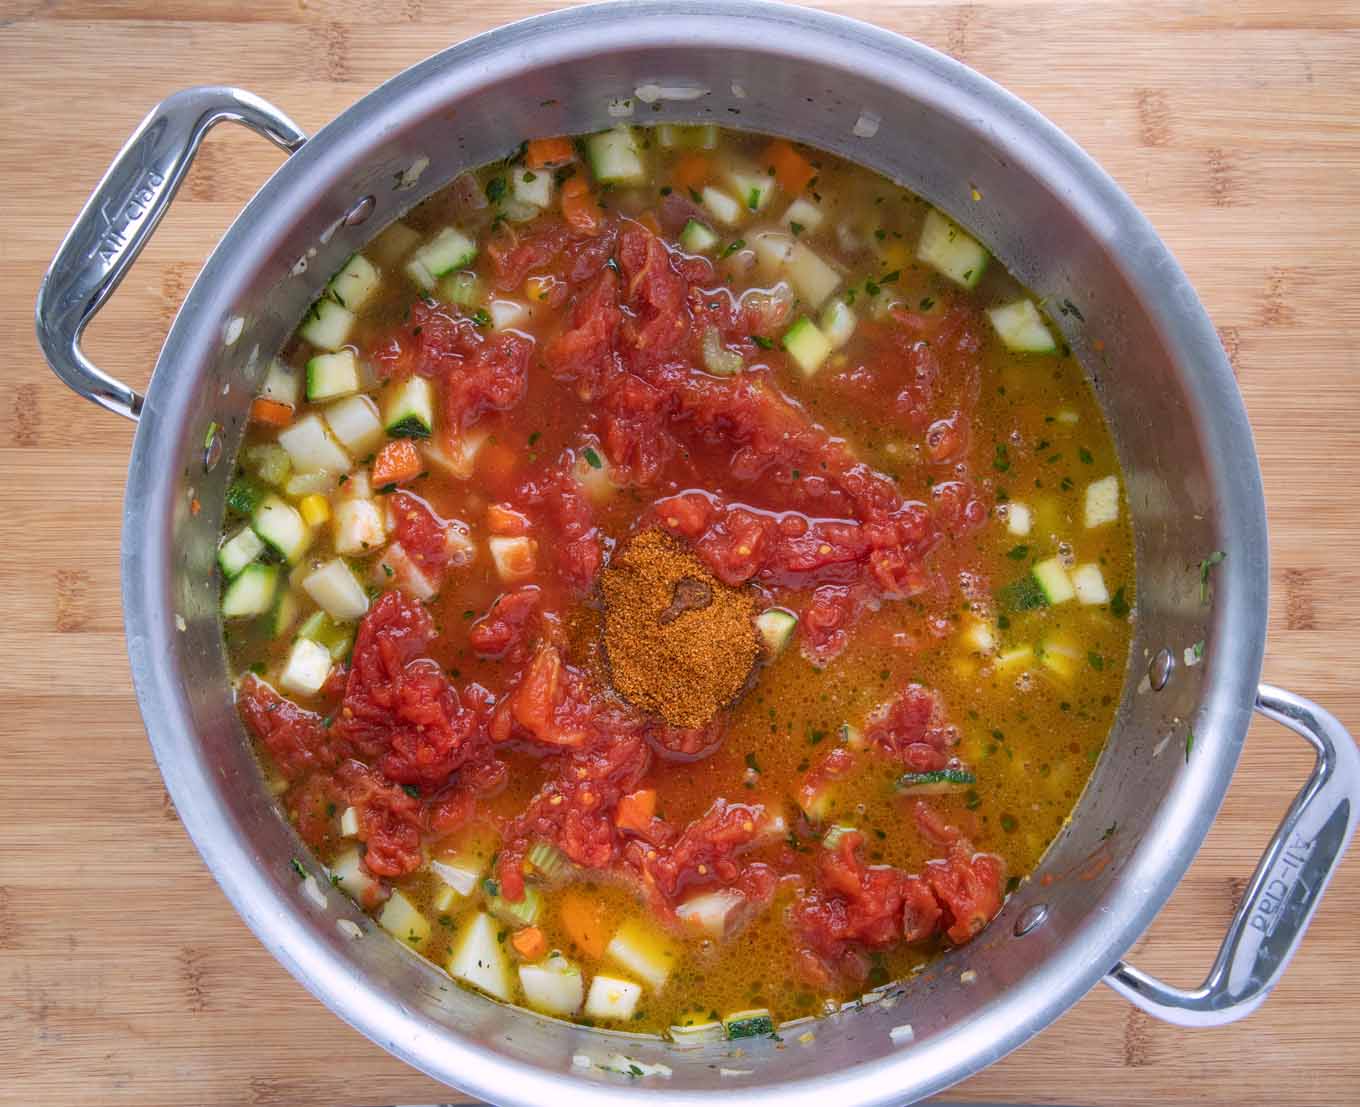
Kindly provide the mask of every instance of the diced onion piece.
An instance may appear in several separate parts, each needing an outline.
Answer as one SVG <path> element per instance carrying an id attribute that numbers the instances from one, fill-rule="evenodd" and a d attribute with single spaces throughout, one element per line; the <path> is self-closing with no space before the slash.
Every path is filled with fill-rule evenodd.
<path id="1" fill-rule="evenodd" d="M 498 575 L 504 583 L 520 583 L 532 577 L 536 570 L 536 542 L 527 536 L 494 536 L 488 539 L 488 546 Z"/>
<path id="2" fill-rule="evenodd" d="M 853 335 L 856 325 L 856 316 L 852 309 L 842 300 L 834 300 L 823 310 L 820 320 L 820 328 L 833 349 L 839 348 L 845 345 Z"/>
<path id="3" fill-rule="evenodd" d="M 319 606 L 336 620 L 347 622 L 357 621 L 367 612 L 369 605 L 368 595 L 343 559 L 335 558 L 315 570 L 302 581 L 302 586 Z"/>
<path id="4" fill-rule="evenodd" d="M 605 950 L 606 956 L 637 975 L 658 991 L 664 986 L 676 962 L 678 953 L 674 944 L 664 934 L 636 919 L 628 919 L 622 924 Z"/>
<path id="5" fill-rule="evenodd" d="M 784 275 L 786 265 L 792 257 L 795 241 L 791 235 L 785 232 L 770 230 L 753 232 L 747 240 L 754 251 L 759 271 L 766 279 L 773 279 Z"/>
<path id="6" fill-rule="evenodd" d="M 1032 527 L 1032 514 L 1028 506 L 1022 503 L 1012 502 L 1007 505 L 1006 513 L 1008 533 L 1022 537 L 1030 534 Z"/>
<path id="7" fill-rule="evenodd" d="M 1025 298 L 987 310 L 987 314 L 998 335 L 1009 350 L 1022 353 L 1050 353 L 1056 349 L 1056 342 L 1032 300 Z"/>
<path id="8" fill-rule="evenodd" d="M 551 205 L 554 180 L 553 172 L 546 170 L 531 170 L 517 168 L 512 171 L 512 194 L 514 199 L 520 203 L 544 210 Z"/>
<path id="9" fill-rule="evenodd" d="M 357 837 L 360 828 L 357 808 L 351 805 L 346 807 L 341 814 L 339 822 L 339 829 L 342 837 Z"/>
<path id="10" fill-rule="evenodd" d="M 361 904 L 371 903 L 381 894 L 381 885 L 361 864 L 359 850 L 357 848 L 348 850 L 334 860 L 329 870 L 332 882 Z"/>
<path id="11" fill-rule="evenodd" d="M 415 561 L 399 542 L 393 541 L 374 564 L 370 577 L 372 583 L 384 589 L 394 586 L 416 600 L 425 601 L 434 596 L 438 590 L 436 584 Z"/>
<path id="12" fill-rule="evenodd" d="M 716 939 L 722 939 L 727 932 L 732 913 L 746 904 L 746 899 L 739 892 L 729 889 L 720 889 L 693 896 L 676 907 L 676 916 L 686 928 Z"/>
<path id="13" fill-rule="evenodd" d="M 379 924 L 400 941 L 417 948 L 424 943 L 430 933 L 430 924 L 423 914 L 411 903 L 401 891 L 394 889 L 378 917 Z"/>
<path id="14" fill-rule="evenodd" d="M 441 914 L 449 911 L 460 897 L 454 889 L 444 884 L 440 884 L 438 888 L 433 894 L 431 900 L 432 909 L 436 912 Z"/>
<path id="15" fill-rule="evenodd" d="M 294 642 L 279 680 L 280 686 L 287 691 L 308 696 L 317 694 L 331 673 L 332 659 L 329 651 L 321 644 L 306 638 L 298 638 Z"/>
<path id="16" fill-rule="evenodd" d="M 555 954 L 539 964 L 520 964 L 518 971 L 526 1003 L 531 1007 L 551 1015 L 569 1017 L 579 1013 L 585 996 L 584 980 L 580 969 L 562 956 Z"/>
<path id="17" fill-rule="evenodd" d="M 1119 503 L 1120 493 L 1118 479 L 1114 474 L 1093 482 L 1087 487 L 1085 495 L 1085 526 L 1090 529 L 1116 521 L 1119 516 Z"/>
<path id="18" fill-rule="evenodd" d="M 782 608 L 770 608 L 756 616 L 755 623 L 758 632 L 769 656 L 777 656 L 788 644 L 797 626 L 798 618 L 794 613 Z"/>
<path id="19" fill-rule="evenodd" d="M 525 327 L 529 322 L 531 314 L 530 308 L 523 301 L 497 298 L 491 301 L 487 309 L 491 317 L 493 329 L 500 331 Z"/>
<path id="20" fill-rule="evenodd" d="M 718 222 L 726 226 L 734 226 L 742 220 L 744 210 L 741 204 L 726 192 L 714 186 L 706 186 L 701 193 L 701 204 L 713 217 Z"/>
<path id="21" fill-rule="evenodd" d="M 508 959 L 497 935 L 503 927 L 484 912 L 477 912 L 468 921 L 456 942 L 447 964 L 447 970 L 452 977 L 505 1002 L 511 1000 L 511 981 Z"/>
<path id="22" fill-rule="evenodd" d="M 450 859 L 431 861 L 430 866 L 432 872 L 446 885 L 463 897 L 472 895 L 484 870 L 484 865 L 481 859 L 472 855 L 460 855 Z"/>
<path id="23" fill-rule="evenodd" d="M 348 498 L 336 503 L 333 510 L 334 526 L 334 543 L 336 552 L 345 555 L 363 555 L 379 549 L 387 539 L 383 514 L 372 500 Z"/>
<path id="24" fill-rule="evenodd" d="M 586 1002 L 584 1014 L 589 1018 L 622 1021 L 632 1018 L 642 993 L 642 986 L 630 981 L 601 974 L 593 979 Z"/>
<path id="25" fill-rule="evenodd" d="M 323 471 L 335 474 L 350 472 L 351 464 L 350 456 L 331 438 L 319 415 L 314 413 L 303 417 L 278 433 L 278 442 L 289 454 L 294 469 L 300 473 Z"/>
<path id="26" fill-rule="evenodd" d="M 436 444 L 432 441 L 422 442 L 419 447 L 427 462 L 433 467 L 456 479 L 467 480 L 473 475 L 477 455 L 489 437 L 489 432 L 474 430 L 464 432 L 456 441 Z"/>
<path id="27" fill-rule="evenodd" d="M 375 451 L 382 442 L 384 435 L 376 404 L 368 395 L 355 395 L 338 401 L 328 406 L 324 412 L 326 422 L 335 438 L 352 456 L 362 457 Z"/>
<path id="28" fill-rule="evenodd" d="M 1110 598 L 1101 570 L 1096 563 L 1088 563 L 1076 567 L 1069 576 L 1078 602 L 1084 605 L 1100 605 L 1108 603 Z"/>

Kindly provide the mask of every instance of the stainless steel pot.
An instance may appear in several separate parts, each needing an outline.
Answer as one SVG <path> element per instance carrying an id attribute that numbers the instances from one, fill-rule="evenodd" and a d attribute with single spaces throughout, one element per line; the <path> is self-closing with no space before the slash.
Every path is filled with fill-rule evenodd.
<path id="1" fill-rule="evenodd" d="M 229 899 L 275 957 L 342 1018 L 426 1073 L 498 1104 L 580 1104 L 652 1097 L 695 1105 L 718 1091 L 779 1106 L 902 1102 L 934 1092 L 994 1061 L 1046 1026 L 1101 979 L 1153 1015 L 1191 1026 L 1238 1019 L 1261 1003 L 1293 952 L 1356 823 L 1360 762 L 1354 743 L 1330 714 L 1295 695 L 1258 684 L 1267 618 L 1267 529 L 1258 467 L 1242 402 L 1210 322 L 1171 254 L 1117 186 L 1052 124 L 981 76 L 923 46 L 848 19 L 768 3 L 671 0 L 582 7 L 505 27 L 441 53 L 384 84 L 310 139 L 270 104 L 232 88 L 196 88 L 173 96 L 149 115 L 98 187 L 54 260 L 37 299 L 38 332 L 51 366 L 75 391 L 138 422 L 123 517 L 123 600 L 134 681 L 153 748 L 181 818 Z M 792 137 L 837 152 L 898 180 L 971 224 L 1010 268 L 1060 310 L 1054 315 L 1094 379 L 1122 458 L 1136 532 L 1139 580 L 1137 634 L 1114 733 L 1068 828 L 980 940 L 945 957 L 891 998 L 813 1025 L 814 1046 L 755 1042 L 735 1061 L 722 1045 L 684 1052 L 658 1042 L 559 1024 L 467 993 L 392 941 L 327 884 L 300 885 L 289 859 L 321 875 L 266 791 L 230 702 L 212 566 L 230 461 L 265 365 L 334 269 L 379 229 L 463 169 L 503 156 L 524 136 L 598 130 L 629 111 L 639 123 L 708 120 Z M 96 369 L 80 351 L 80 332 L 126 272 L 169 204 L 205 130 L 224 118 L 247 125 L 292 154 L 237 219 L 205 265 L 171 328 L 145 398 Z M 1170 895 L 1208 831 L 1235 767 L 1253 707 L 1311 742 L 1319 759 L 1256 871 L 1205 983 L 1189 992 L 1161 983 L 1119 960 Z M 588 1066 L 617 1052 L 673 1070 L 638 1082 Z M 1202 665 L 1177 665 L 1187 645 L 1208 642 Z"/>

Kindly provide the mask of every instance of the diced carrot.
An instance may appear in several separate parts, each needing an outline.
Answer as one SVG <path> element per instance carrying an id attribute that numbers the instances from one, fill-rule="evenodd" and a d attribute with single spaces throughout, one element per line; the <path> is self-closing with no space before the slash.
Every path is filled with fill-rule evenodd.
<path id="1" fill-rule="evenodd" d="M 697 188 L 708 180 L 711 172 L 710 159 L 701 153 L 690 153 L 683 156 L 677 163 L 672 172 L 672 180 L 675 187 L 683 191 Z"/>
<path id="2" fill-rule="evenodd" d="M 523 958 L 530 961 L 536 960 L 546 954 L 548 947 L 547 939 L 539 928 L 531 926 L 516 931 L 510 938 L 510 942 L 515 951 Z"/>
<path id="3" fill-rule="evenodd" d="M 655 813 L 657 796 L 655 789 L 642 789 L 622 797 L 617 804 L 614 823 L 621 829 L 628 829 L 640 832 L 648 828 Z"/>
<path id="4" fill-rule="evenodd" d="M 585 954 L 595 959 L 602 958 L 609 939 L 602 905 L 598 900 L 575 888 L 568 888 L 558 895 L 558 910 L 561 923 L 574 944 Z"/>
<path id="5" fill-rule="evenodd" d="M 588 182 L 582 177 L 571 177 L 562 187 L 561 202 L 563 219 L 574 229 L 592 234 L 598 230 L 603 220 L 603 211 L 591 193 Z"/>
<path id="6" fill-rule="evenodd" d="M 292 422 L 294 413 L 291 405 L 272 400 L 265 397 L 258 397 L 251 402 L 250 417 L 251 421 L 277 427 L 285 426 Z"/>
<path id="7" fill-rule="evenodd" d="M 408 439 L 397 439 L 389 442 L 380 449 L 372 465 L 371 480 L 374 485 L 379 487 L 389 484 L 400 484 L 414 479 L 421 471 L 421 458 L 414 444 Z"/>
<path id="8" fill-rule="evenodd" d="M 489 533 L 498 536 L 519 536 L 528 535 L 530 528 L 529 520 L 522 514 L 502 504 L 494 503 L 487 507 L 486 523 Z"/>
<path id="9" fill-rule="evenodd" d="M 816 170 L 808 160 L 802 155 L 786 140 L 775 140 L 765 151 L 764 159 L 765 165 L 774 167 L 776 180 L 780 188 L 789 195 L 795 196 L 802 192 L 816 174 Z"/>
<path id="10" fill-rule="evenodd" d="M 553 137 L 530 140 L 526 146 L 525 165 L 532 170 L 560 167 L 573 161 L 575 157 L 575 150 L 571 140 L 566 137 Z"/>

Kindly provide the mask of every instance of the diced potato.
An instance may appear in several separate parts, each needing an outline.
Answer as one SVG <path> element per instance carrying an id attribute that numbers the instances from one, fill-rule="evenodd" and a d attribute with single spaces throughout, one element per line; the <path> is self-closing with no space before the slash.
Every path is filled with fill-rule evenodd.
<path id="1" fill-rule="evenodd" d="M 1105 604 L 1109 602 L 1110 597 L 1100 567 L 1093 562 L 1076 567 L 1070 575 L 1072 585 L 1079 603 L 1090 606 Z"/>
<path id="2" fill-rule="evenodd" d="M 520 583 L 532 577 L 536 570 L 537 543 L 531 538 L 524 536 L 494 536 L 488 539 L 488 546 L 498 575 L 504 583 Z"/>
<path id="3" fill-rule="evenodd" d="M 362 865 L 358 848 L 348 850 L 335 859 L 329 869 L 332 882 L 343 890 L 362 905 L 370 904 L 381 895 L 382 886 Z"/>
<path id="4" fill-rule="evenodd" d="M 605 950 L 606 956 L 637 975 L 657 990 L 663 988 L 678 958 L 678 951 L 674 943 L 662 933 L 637 919 L 629 919 L 622 924 Z"/>
<path id="5" fill-rule="evenodd" d="M 358 837 L 360 827 L 357 807 L 351 806 L 346 807 L 340 816 L 339 829 L 342 837 Z"/>
<path id="6" fill-rule="evenodd" d="M 1119 485 L 1117 476 L 1110 475 L 1088 485 L 1085 496 L 1085 526 L 1090 529 L 1116 521 L 1119 516 Z"/>
<path id="7" fill-rule="evenodd" d="M 1029 507 L 1022 503 L 1012 502 L 1006 506 L 1007 531 L 1014 535 L 1022 537 L 1029 535 L 1032 527 L 1032 516 Z"/>
<path id="8" fill-rule="evenodd" d="M 592 981 L 584 1012 L 588 1018 L 622 1021 L 632 1018 L 642 993 L 641 987 L 635 982 L 599 974 Z"/>
<path id="9" fill-rule="evenodd" d="M 579 968 L 560 955 L 555 954 L 539 964 L 521 964 L 518 970 L 522 989 L 528 1005 L 547 1014 L 564 1017 L 575 1015 L 581 1008 L 585 993 L 583 976 Z"/>
<path id="10" fill-rule="evenodd" d="M 346 498 L 338 502 L 334 510 L 334 543 L 336 552 L 346 556 L 367 554 L 381 547 L 386 540 L 384 514 L 371 499 Z"/>
<path id="11" fill-rule="evenodd" d="M 509 960 L 498 937 L 503 927 L 484 912 L 477 912 L 468 921 L 456 942 L 447 964 L 447 970 L 451 976 L 505 1002 L 510 1002 L 512 993 Z"/>
<path id="12" fill-rule="evenodd" d="M 331 673 L 332 661 L 330 653 L 324 646 L 309 639 L 299 638 L 294 642 L 278 682 L 284 690 L 307 696 L 316 695 Z"/>
<path id="13" fill-rule="evenodd" d="M 430 923 L 400 890 L 394 890 L 384 906 L 378 917 L 379 924 L 397 939 L 414 948 L 419 948 L 430 935 Z"/>
<path id="14" fill-rule="evenodd" d="M 304 578 L 302 586 L 319 606 L 335 619 L 344 622 L 356 621 L 366 614 L 369 606 L 368 595 L 343 560 L 336 558 L 324 564 Z"/>

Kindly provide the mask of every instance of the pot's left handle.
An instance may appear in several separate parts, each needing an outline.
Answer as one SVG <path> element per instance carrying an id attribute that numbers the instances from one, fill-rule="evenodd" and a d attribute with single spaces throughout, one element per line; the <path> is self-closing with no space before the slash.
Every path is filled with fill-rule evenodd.
<path id="1" fill-rule="evenodd" d="M 175 93 L 148 113 L 92 194 L 59 249 L 40 286 L 36 306 L 36 327 L 40 344 L 53 371 L 75 392 L 133 421 L 139 417 L 143 396 L 95 367 L 80 348 L 83 331 L 133 263 L 171 203 L 206 132 L 220 121 L 244 124 L 291 154 L 300 148 L 308 137 L 283 112 L 248 92 L 228 87 L 202 86 Z"/>

